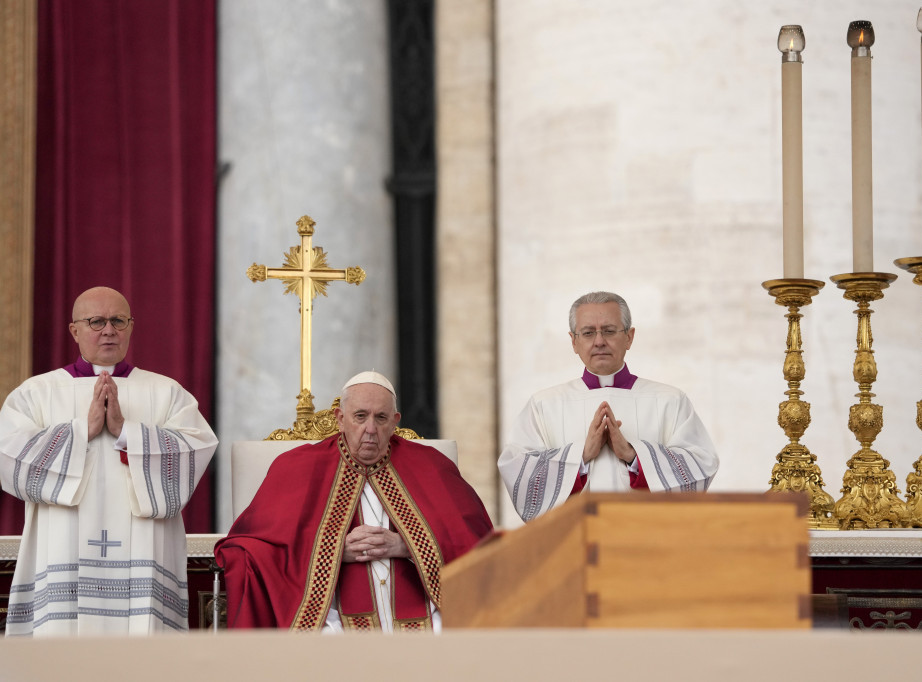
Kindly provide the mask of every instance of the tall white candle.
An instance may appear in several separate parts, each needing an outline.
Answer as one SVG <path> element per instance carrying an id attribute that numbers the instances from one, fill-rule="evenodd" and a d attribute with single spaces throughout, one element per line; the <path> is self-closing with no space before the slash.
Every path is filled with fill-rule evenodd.
<path id="1" fill-rule="evenodd" d="M 783 209 L 783 278 L 804 278 L 803 227 L 803 160 L 802 129 L 802 60 L 801 53 L 805 46 L 805 38 L 801 27 L 797 25 L 786 25 L 781 28 L 778 39 L 778 48 L 782 53 L 782 173 Z"/>
<path id="2" fill-rule="evenodd" d="M 848 28 L 847 41 L 852 50 L 851 61 L 851 98 L 852 154 L 853 272 L 873 272 L 873 219 L 872 174 L 871 107 L 871 57 L 870 48 L 874 42 L 874 31 L 870 21 L 852 21 Z"/>
<path id="3" fill-rule="evenodd" d="M 917 15 L 917 28 L 922 34 L 922 8 L 920 8 L 919 12 Z"/>

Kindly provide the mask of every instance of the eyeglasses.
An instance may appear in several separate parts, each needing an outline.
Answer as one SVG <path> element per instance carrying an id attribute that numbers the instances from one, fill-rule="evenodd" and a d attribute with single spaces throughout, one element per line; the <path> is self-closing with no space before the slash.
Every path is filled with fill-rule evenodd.
<path id="1" fill-rule="evenodd" d="M 628 330 L 626 329 L 621 329 L 610 327 L 606 327 L 599 330 L 591 329 L 583 330 L 575 333 L 575 335 L 586 341 L 593 341 L 597 335 L 601 334 L 604 339 L 610 339 L 620 332 Z"/>
<path id="2" fill-rule="evenodd" d="M 95 316 L 97 317 L 83 318 L 74 321 L 75 323 L 82 321 L 87 323 L 90 329 L 97 331 L 101 331 L 106 327 L 107 323 L 112 325 L 113 329 L 117 331 L 125 330 L 133 319 L 132 317 L 117 316 L 109 317 Z"/>

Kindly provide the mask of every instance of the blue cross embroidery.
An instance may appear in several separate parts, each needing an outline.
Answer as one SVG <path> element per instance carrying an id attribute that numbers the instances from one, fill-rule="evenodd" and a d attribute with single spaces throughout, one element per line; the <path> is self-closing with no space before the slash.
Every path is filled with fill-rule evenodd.
<path id="1" fill-rule="evenodd" d="M 101 532 L 101 540 L 88 540 L 88 544 L 92 546 L 99 546 L 101 550 L 101 557 L 106 558 L 108 547 L 120 547 L 122 543 L 119 541 L 110 541 L 107 539 L 108 531 L 104 529 Z"/>

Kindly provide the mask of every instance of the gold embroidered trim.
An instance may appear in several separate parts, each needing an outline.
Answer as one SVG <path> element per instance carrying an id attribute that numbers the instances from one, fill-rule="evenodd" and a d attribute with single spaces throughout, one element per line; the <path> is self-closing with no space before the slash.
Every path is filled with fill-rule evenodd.
<path id="1" fill-rule="evenodd" d="M 422 619 L 410 619 L 398 621 L 394 620 L 394 631 L 419 632 L 423 632 L 432 631 L 431 617 L 427 617 Z"/>
<path id="2" fill-rule="evenodd" d="M 425 591 L 436 607 L 440 607 L 440 569 L 444 562 L 440 549 L 432 531 L 412 499 L 408 495 L 404 486 L 389 460 L 387 466 L 370 476 L 368 480 L 377 493 L 390 517 L 397 527 L 398 531 L 406 542 L 421 577 Z"/>
<path id="3" fill-rule="evenodd" d="M 353 517 L 366 478 L 354 468 L 347 466 L 341 459 L 320 525 L 315 540 L 303 598 L 290 629 L 297 631 L 318 629 L 322 626 L 335 592 L 343 549 L 344 539 Z"/>
<path id="4" fill-rule="evenodd" d="M 364 614 L 341 615 L 341 619 L 344 630 L 355 630 L 362 631 L 381 630 L 381 626 L 377 612 L 374 613 Z"/>

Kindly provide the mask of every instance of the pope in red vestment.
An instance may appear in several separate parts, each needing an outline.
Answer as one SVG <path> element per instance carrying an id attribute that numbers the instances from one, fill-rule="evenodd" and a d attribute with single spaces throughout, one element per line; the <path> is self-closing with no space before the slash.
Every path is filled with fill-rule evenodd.
<path id="1" fill-rule="evenodd" d="M 433 616 L 440 605 L 440 567 L 466 552 L 493 529 L 490 519 L 475 491 L 464 481 L 454 463 L 434 448 L 392 435 L 399 419 L 393 388 L 383 375 L 365 371 L 347 382 L 336 414 L 341 433 L 316 444 L 305 444 L 277 457 L 254 499 L 215 548 L 216 561 L 225 569 L 229 627 L 275 627 L 319 631 L 331 616 L 346 629 L 376 629 L 382 626 L 380 614 L 386 613 L 394 630 L 425 630 L 433 628 Z M 389 608 L 382 610 L 377 602 L 384 593 L 374 584 L 377 576 L 372 564 L 386 566 Z M 382 511 L 383 528 L 364 518 L 363 496 Z"/>

